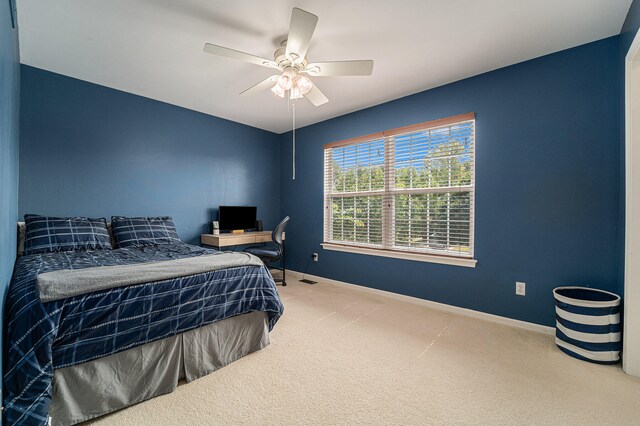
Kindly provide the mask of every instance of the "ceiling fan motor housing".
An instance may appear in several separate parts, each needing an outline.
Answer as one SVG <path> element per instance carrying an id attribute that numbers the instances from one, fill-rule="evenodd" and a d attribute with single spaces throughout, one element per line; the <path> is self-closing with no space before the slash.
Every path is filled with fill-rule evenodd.
<path id="1" fill-rule="evenodd" d="M 282 42 L 282 47 L 276 50 L 274 54 L 274 61 L 283 72 L 290 72 L 296 74 L 307 67 L 308 61 L 306 57 L 301 60 L 292 61 L 291 58 L 287 57 L 285 53 L 286 49 L 286 40 Z"/>

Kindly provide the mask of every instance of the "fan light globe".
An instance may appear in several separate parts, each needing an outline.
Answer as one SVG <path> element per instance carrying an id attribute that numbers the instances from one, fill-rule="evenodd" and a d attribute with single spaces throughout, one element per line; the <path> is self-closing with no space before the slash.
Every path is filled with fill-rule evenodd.
<path id="1" fill-rule="evenodd" d="M 296 80 L 295 83 L 301 95 L 303 95 L 307 93 L 312 89 L 313 85 L 311 81 L 306 77 L 302 75 L 299 75 Z"/>
<path id="2" fill-rule="evenodd" d="M 282 89 L 285 91 L 291 89 L 293 82 L 293 80 L 291 74 L 285 72 L 278 77 L 277 81 L 277 85 Z"/>
<path id="3" fill-rule="evenodd" d="M 298 86 L 294 85 L 290 91 L 289 96 L 290 99 L 299 99 L 303 97 L 303 95 L 299 89 Z"/>
<path id="4" fill-rule="evenodd" d="M 277 96 L 284 98 L 285 94 L 285 90 L 278 84 L 275 84 L 271 89 L 272 92 Z"/>

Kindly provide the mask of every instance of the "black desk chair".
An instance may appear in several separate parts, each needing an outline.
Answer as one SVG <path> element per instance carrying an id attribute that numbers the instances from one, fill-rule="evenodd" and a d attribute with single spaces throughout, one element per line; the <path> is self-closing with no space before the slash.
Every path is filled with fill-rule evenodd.
<path id="1" fill-rule="evenodd" d="M 287 216 L 279 224 L 272 233 L 272 240 L 273 246 L 255 246 L 246 248 L 244 251 L 252 254 L 259 258 L 268 266 L 267 264 L 276 262 L 281 259 L 282 261 L 282 268 L 273 268 L 282 271 L 282 280 L 276 280 L 276 282 L 281 282 L 283 286 L 286 286 L 285 252 L 283 234 L 290 218 Z"/>

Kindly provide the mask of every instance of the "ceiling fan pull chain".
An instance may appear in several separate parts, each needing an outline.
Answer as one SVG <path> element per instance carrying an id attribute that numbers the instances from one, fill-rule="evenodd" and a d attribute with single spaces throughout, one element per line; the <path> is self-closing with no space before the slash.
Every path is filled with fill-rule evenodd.
<path id="1" fill-rule="evenodd" d="M 292 155 L 293 161 L 293 180 L 295 180 L 296 176 L 296 149 L 295 128 L 295 103 L 296 102 L 292 103 L 293 115 L 293 151 Z"/>

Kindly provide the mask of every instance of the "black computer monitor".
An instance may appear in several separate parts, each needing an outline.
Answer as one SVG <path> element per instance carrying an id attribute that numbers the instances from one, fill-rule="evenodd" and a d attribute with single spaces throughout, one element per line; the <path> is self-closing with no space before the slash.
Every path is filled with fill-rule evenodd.
<path id="1" fill-rule="evenodd" d="M 219 225 L 221 231 L 244 230 L 253 230 L 256 228 L 257 212 L 257 206 L 219 206 Z"/>

